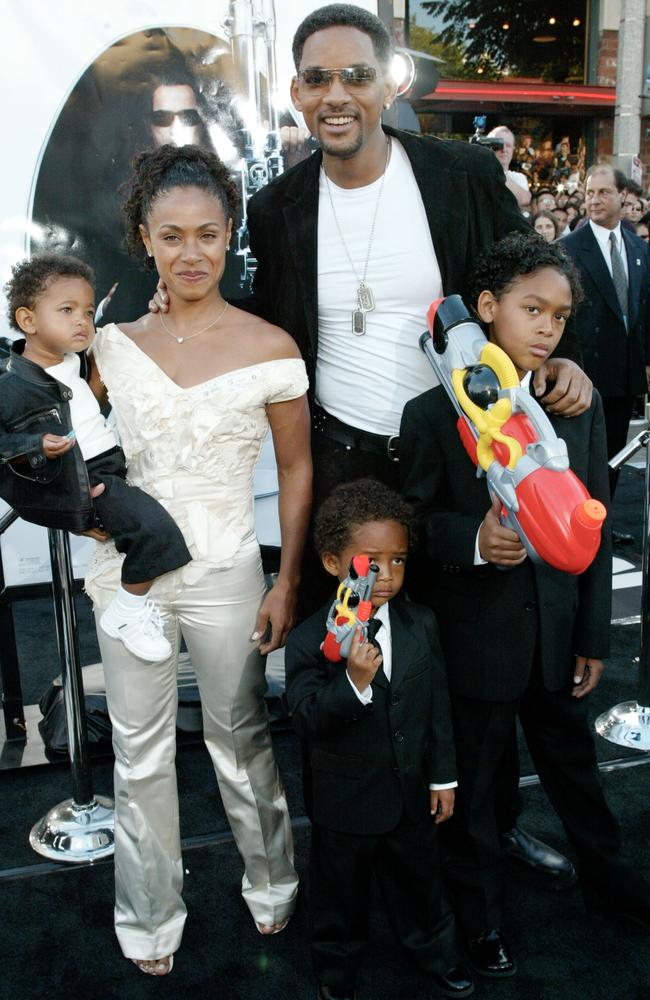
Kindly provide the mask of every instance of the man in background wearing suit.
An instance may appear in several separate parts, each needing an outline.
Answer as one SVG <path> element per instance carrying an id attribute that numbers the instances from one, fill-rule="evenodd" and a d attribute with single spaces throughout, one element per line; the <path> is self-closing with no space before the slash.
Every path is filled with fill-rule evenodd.
<path id="1" fill-rule="evenodd" d="M 588 223 L 563 239 L 564 246 L 578 268 L 585 293 L 585 299 L 576 312 L 573 324 L 580 342 L 585 370 L 602 395 L 606 426 L 608 459 L 625 446 L 634 397 L 647 391 L 646 365 L 650 362 L 650 317 L 647 304 L 650 267 L 648 248 L 644 241 L 621 227 L 622 199 L 617 187 L 614 169 L 606 165 L 597 165 L 588 172 L 585 189 Z M 610 488 L 613 496 L 618 473 L 610 472 Z M 613 534 L 616 542 L 632 541 L 632 537 Z"/>

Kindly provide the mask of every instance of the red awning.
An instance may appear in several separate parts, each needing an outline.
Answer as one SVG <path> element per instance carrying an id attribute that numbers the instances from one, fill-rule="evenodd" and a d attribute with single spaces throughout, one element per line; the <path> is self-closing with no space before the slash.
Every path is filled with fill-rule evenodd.
<path id="1" fill-rule="evenodd" d="M 429 103 L 452 102 L 466 103 L 487 102 L 528 104 L 561 105 L 573 107 L 598 108 L 613 111 L 616 99 L 614 87 L 608 87 L 577 85 L 547 84 L 531 82 L 450 80 L 440 80 L 435 90 L 418 100 Z"/>

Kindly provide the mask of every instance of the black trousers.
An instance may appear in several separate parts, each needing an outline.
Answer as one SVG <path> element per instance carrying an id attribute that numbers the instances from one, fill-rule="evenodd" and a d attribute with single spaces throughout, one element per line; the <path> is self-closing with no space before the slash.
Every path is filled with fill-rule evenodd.
<path id="1" fill-rule="evenodd" d="M 380 481 L 399 492 L 399 463 L 392 461 L 385 455 L 347 447 L 315 431 L 312 435 L 312 454 L 314 467 L 312 521 L 302 565 L 302 580 L 298 598 L 298 622 L 304 620 L 324 605 L 333 592 L 332 578 L 324 569 L 311 541 L 313 524 L 313 517 L 322 503 L 337 485 L 363 478 L 372 478 Z"/>
<path id="2" fill-rule="evenodd" d="M 635 396 L 610 397 L 604 396 L 602 398 L 606 429 L 607 447 L 607 453 L 608 461 L 626 445 L 629 425 L 632 414 Z M 610 470 L 609 476 L 610 480 L 610 493 L 612 500 L 619 475 L 619 470 Z"/>
<path id="3" fill-rule="evenodd" d="M 500 843 L 496 793 L 502 768 L 508 766 L 507 751 L 517 712 L 539 777 L 576 853 L 582 890 L 588 906 L 646 907 L 650 901 L 650 886 L 627 865 L 622 857 L 618 825 L 605 800 L 599 778 L 595 748 L 587 713 L 587 699 L 573 699 L 570 686 L 553 693 L 543 687 L 539 669 L 535 666 L 529 686 L 519 702 L 483 702 L 451 694 L 451 702 L 459 779 L 454 816 L 443 828 L 448 855 L 446 874 L 455 898 L 457 915 L 462 926 L 477 932 L 501 926 L 505 891 L 505 865 Z"/>
<path id="4" fill-rule="evenodd" d="M 120 448 L 115 448 L 91 459 L 86 462 L 91 486 L 104 483 L 105 491 L 93 500 L 100 524 L 112 537 L 118 551 L 126 554 L 121 573 L 122 582 L 131 584 L 147 582 L 190 562 L 192 558 L 179 528 L 168 512 L 152 497 L 137 487 L 127 484 L 124 454 Z"/>
<path id="5" fill-rule="evenodd" d="M 310 862 L 310 933 L 313 962 L 317 978 L 335 993 L 352 994 L 363 949 L 368 937 L 369 906 L 371 878 L 375 872 L 391 926 L 411 962 L 425 973 L 444 973 L 459 962 L 454 918 L 444 894 L 441 878 L 437 829 L 432 818 L 413 824 L 403 818 L 392 831 L 379 835 L 347 834 L 313 826 Z"/>

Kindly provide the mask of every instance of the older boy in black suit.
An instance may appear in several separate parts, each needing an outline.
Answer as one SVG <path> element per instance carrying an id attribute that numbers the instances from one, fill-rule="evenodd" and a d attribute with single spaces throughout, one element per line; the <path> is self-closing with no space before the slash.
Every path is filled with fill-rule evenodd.
<path id="1" fill-rule="evenodd" d="M 420 584 L 418 598 L 436 609 L 447 664 L 459 777 L 456 814 L 446 833 L 450 856 L 449 872 L 474 969 L 487 976 L 513 975 L 516 967 L 501 931 L 505 884 L 503 858 L 496 824 L 495 791 L 512 727 L 518 712 L 537 772 L 576 852 L 583 893 L 588 906 L 626 912 L 650 923 L 650 886 L 621 861 L 619 832 L 601 791 L 585 696 L 597 685 L 608 650 L 611 590 L 611 534 L 604 529 L 600 550 L 590 568 L 578 578 L 530 561 L 516 533 L 500 525 L 497 505 L 491 507 L 487 488 L 464 449 L 456 425 L 456 412 L 441 386 L 408 403 L 402 423 L 404 494 L 415 505 L 421 545 L 427 558 L 429 586 Z M 476 265 L 472 298 L 492 340 L 510 356 L 523 383 L 558 343 L 579 291 L 578 275 L 561 247 L 532 236 L 514 235 L 495 245 Z M 595 499 L 609 503 L 604 423 L 600 398 L 596 392 L 589 411 L 568 421 L 550 417 L 558 434 L 566 441 L 571 467 Z"/>
<path id="2" fill-rule="evenodd" d="M 315 542 L 326 570 L 343 581 L 353 556 L 365 553 L 380 567 L 372 597 L 374 623 L 381 623 L 375 642 L 365 641 L 356 633 L 347 662 L 331 664 L 321 651 L 329 605 L 291 632 L 286 651 L 287 694 L 297 731 L 307 745 L 314 803 L 310 868 L 310 916 L 312 951 L 321 999 L 354 997 L 357 971 L 367 934 L 371 872 L 376 873 L 394 932 L 412 960 L 446 996 L 467 997 L 473 989 L 471 978 L 458 962 L 454 921 L 441 891 L 436 825 L 451 816 L 454 801 L 455 767 L 446 679 L 435 620 L 429 609 L 395 599 L 403 581 L 409 538 L 410 509 L 398 495 L 374 480 L 339 486 L 323 504 L 315 521 Z"/>

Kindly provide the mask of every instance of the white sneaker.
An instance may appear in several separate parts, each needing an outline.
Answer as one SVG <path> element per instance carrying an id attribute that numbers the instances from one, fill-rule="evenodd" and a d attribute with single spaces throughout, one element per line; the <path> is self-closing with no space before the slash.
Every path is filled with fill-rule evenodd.
<path id="1" fill-rule="evenodd" d="M 133 614 L 125 613 L 119 606 L 115 597 L 100 619 L 100 626 L 110 637 L 119 639 L 134 656 L 150 662 L 162 662 L 172 655 L 172 646 L 164 636 L 159 609 L 153 601 L 148 599 L 141 610 Z"/>

